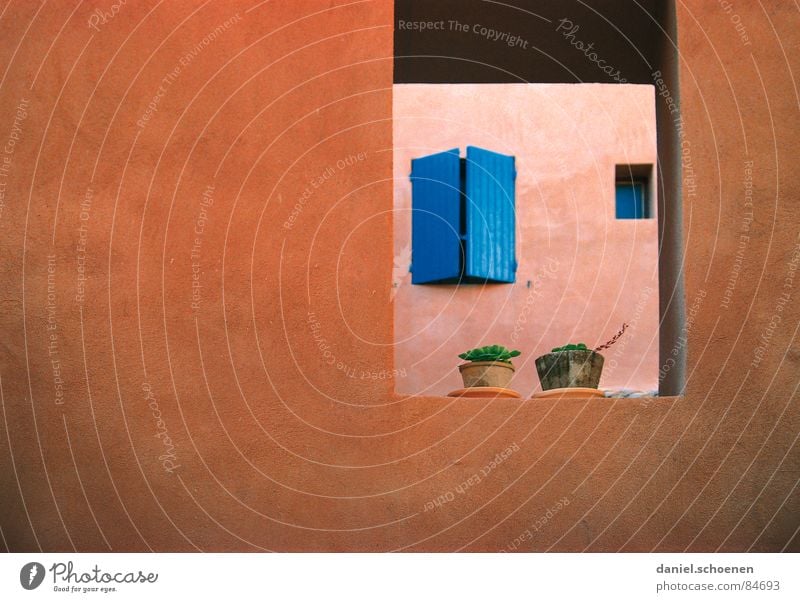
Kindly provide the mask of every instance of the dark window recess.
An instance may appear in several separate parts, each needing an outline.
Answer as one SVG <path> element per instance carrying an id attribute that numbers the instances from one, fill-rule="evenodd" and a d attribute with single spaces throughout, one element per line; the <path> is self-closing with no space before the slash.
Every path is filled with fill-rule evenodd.
<path id="1" fill-rule="evenodd" d="M 615 214 L 617 219 L 647 219 L 651 217 L 649 193 L 649 184 L 652 165 L 625 165 L 616 167 L 615 192 Z"/>
<path id="2" fill-rule="evenodd" d="M 469 146 L 465 158 L 460 158 L 458 148 L 412 160 L 412 284 L 514 283 L 517 265 L 515 253 L 515 157 Z"/>
<path id="3" fill-rule="evenodd" d="M 661 68 L 660 53 L 663 47 L 674 53 L 673 37 L 666 36 L 665 13 L 674 0 L 591 0 L 438 0 L 434 1 L 394 0 L 394 83 L 584 83 L 588 82 L 653 84 L 653 71 Z M 422 22 L 436 24 L 436 28 L 419 30 Z M 493 30 L 500 39 L 487 37 Z"/>

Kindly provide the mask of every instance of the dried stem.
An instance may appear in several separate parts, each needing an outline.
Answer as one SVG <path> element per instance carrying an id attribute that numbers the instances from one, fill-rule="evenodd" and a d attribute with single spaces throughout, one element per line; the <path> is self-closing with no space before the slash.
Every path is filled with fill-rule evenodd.
<path id="1" fill-rule="evenodd" d="M 624 333 L 628 327 L 628 323 L 623 323 L 621 330 L 616 333 L 611 339 L 604 344 L 594 348 L 595 352 L 606 349 L 615 344 Z"/>

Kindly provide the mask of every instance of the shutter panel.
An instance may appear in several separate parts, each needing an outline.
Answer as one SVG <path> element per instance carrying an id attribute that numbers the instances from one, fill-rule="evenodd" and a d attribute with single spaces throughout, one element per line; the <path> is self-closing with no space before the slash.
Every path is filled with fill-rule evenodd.
<path id="1" fill-rule="evenodd" d="M 468 146 L 466 164 L 466 276 L 496 282 L 514 282 L 516 270 L 515 239 L 515 184 L 516 174 L 514 157 L 500 154 L 476 147 Z"/>
<path id="2" fill-rule="evenodd" d="M 412 184 L 412 283 L 421 284 L 460 278 L 463 262 L 460 230 L 461 215 L 460 198 L 460 161 L 458 148 L 412 160 L 411 180 Z"/>
<path id="3" fill-rule="evenodd" d="M 640 182 L 632 182 L 626 181 L 617 183 L 615 192 L 616 198 L 616 219 L 640 219 L 648 217 L 645 213 L 644 190 L 644 184 Z"/>

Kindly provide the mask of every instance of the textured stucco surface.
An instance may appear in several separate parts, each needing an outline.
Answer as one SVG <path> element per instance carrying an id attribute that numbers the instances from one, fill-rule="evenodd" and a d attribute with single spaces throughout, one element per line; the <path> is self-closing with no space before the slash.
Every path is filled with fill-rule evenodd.
<path id="1" fill-rule="evenodd" d="M 130 550 L 500 550 L 539 525 L 519 550 L 800 550 L 798 347 L 797 279 L 787 285 L 798 242 L 798 54 L 800 19 L 791 2 L 736 3 L 752 43 L 744 47 L 728 15 L 712 2 L 678 3 L 684 138 L 695 180 L 683 197 L 686 303 L 690 319 L 686 396 L 647 400 L 497 401 L 395 396 L 391 380 L 366 374 L 393 368 L 392 243 L 392 4 L 383 0 L 352 5 L 307 0 L 294 2 L 130 3 L 94 32 L 86 22 L 103 3 L 11 3 L 0 21 L 2 63 L 0 145 L 17 133 L 0 215 L 0 332 L 2 545 L 13 551 Z M 730 302 L 722 306 L 745 222 L 748 238 Z M 753 221 L 745 204 L 745 160 L 753 160 Z M 238 11 L 238 18 L 174 72 L 181 60 Z M 192 262 L 199 264 L 200 308 L 192 309 Z M 75 301 L 85 253 L 86 298 Z M 289 228 L 284 226 L 306 189 L 310 190 Z M 55 376 L 63 380 L 63 403 L 56 403 Z"/>
<path id="2" fill-rule="evenodd" d="M 443 394 L 463 386 L 456 368 L 457 354 L 480 345 L 497 343 L 521 350 L 512 386 L 526 397 L 541 388 L 533 360 L 566 342 L 584 342 L 592 348 L 604 343 L 626 322 L 630 327 L 618 346 L 605 352 L 607 363 L 601 384 L 602 388 L 658 390 L 658 257 L 657 202 L 653 202 L 653 219 L 617 220 L 615 216 L 615 165 L 656 165 L 655 87 L 624 84 L 419 84 L 395 86 L 393 93 L 394 152 L 394 254 L 395 361 L 398 371 L 397 392 Z M 506 285 L 466 286 L 413 286 L 405 264 L 411 241 L 411 199 L 410 166 L 412 158 L 459 147 L 463 157 L 469 144 L 516 157 L 516 283 Z M 651 191 L 658 190 L 654 176 Z"/>

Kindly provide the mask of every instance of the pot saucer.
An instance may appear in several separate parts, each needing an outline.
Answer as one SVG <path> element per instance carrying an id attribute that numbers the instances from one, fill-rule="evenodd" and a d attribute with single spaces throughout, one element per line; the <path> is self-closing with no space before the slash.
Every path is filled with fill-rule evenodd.
<path id="1" fill-rule="evenodd" d="M 568 388 L 557 388 L 538 392 L 532 395 L 532 399 L 551 398 L 579 398 L 583 399 L 596 397 L 601 398 L 605 398 L 604 393 L 599 389 L 583 387 L 572 387 Z"/>
<path id="2" fill-rule="evenodd" d="M 510 389 L 498 387 L 471 387 L 454 390 L 446 395 L 450 397 L 475 398 L 522 398 L 519 393 Z"/>

